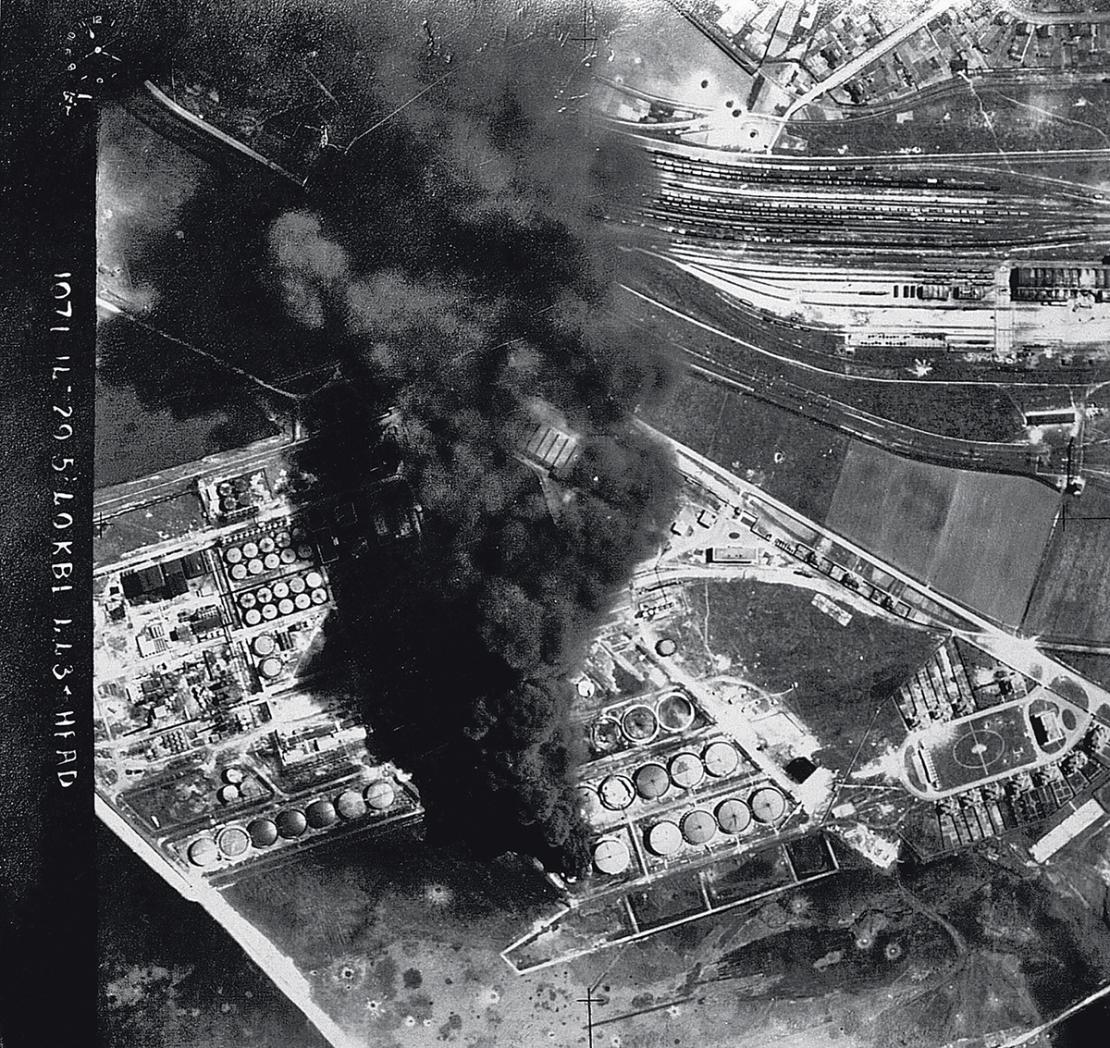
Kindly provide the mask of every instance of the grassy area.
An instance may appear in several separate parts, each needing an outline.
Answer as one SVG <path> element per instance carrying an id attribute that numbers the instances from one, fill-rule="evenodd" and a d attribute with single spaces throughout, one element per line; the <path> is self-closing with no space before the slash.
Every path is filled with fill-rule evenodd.
<path id="1" fill-rule="evenodd" d="M 647 422 L 710 459 L 759 486 L 811 518 L 823 520 L 829 508 L 849 439 L 836 431 L 748 395 L 738 393 L 693 374 L 683 374 L 660 404 L 641 412 Z"/>
<path id="2" fill-rule="evenodd" d="M 855 613 L 847 626 L 841 626 L 812 605 L 812 592 L 788 586 L 746 582 L 725 583 L 707 582 L 691 589 L 691 607 L 708 606 L 705 632 L 711 650 L 732 660 L 729 672 L 742 674 L 772 693 L 787 692 L 784 701 L 822 742 L 829 765 L 844 768 L 866 737 L 867 744 L 859 754 L 863 763 L 904 732 L 892 704 L 886 701 L 898 684 L 926 660 L 939 642 L 933 634 Z"/>
<path id="3" fill-rule="evenodd" d="M 994 84 L 977 79 L 974 92 L 964 79 L 957 79 L 941 91 L 930 92 L 926 99 L 910 97 L 880 115 L 856 115 L 844 120 L 791 125 L 791 133 L 805 140 L 812 154 L 836 153 L 845 143 L 854 155 L 891 154 L 904 149 L 919 149 L 925 152 L 987 152 L 1105 147 L 1106 120 L 1100 117 L 1110 99 L 1110 88 L 1100 83 L 1064 88 L 1046 85 Z M 1086 105 L 1076 109 L 1075 102 L 1086 98 Z M 912 118 L 899 122 L 898 116 L 910 113 Z M 989 122 L 984 118 L 983 110 L 990 114 Z"/>
<path id="4" fill-rule="evenodd" d="M 1067 504 L 1067 516 L 1056 523 L 1022 626 L 1026 633 L 1098 643 L 1110 642 L 1110 573 L 1107 569 L 1106 552 L 1110 545 L 1110 519 L 1110 486 L 1092 480 L 1080 498 L 1070 499 Z"/>
<path id="5" fill-rule="evenodd" d="M 1058 496 L 1052 489 L 1028 479 L 952 469 L 905 459 L 859 442 L 848 453 L 827 520 L 829 527 L 940 591 L 989 616 L 1011 625 L 1020 623 L 1056 513 Z"/>

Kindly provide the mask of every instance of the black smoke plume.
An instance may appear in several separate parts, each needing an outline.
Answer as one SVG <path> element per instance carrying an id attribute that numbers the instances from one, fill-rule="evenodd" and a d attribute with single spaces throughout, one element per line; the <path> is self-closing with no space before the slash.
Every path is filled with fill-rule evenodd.
<path id="1" fill-rule="evenodd" d="M 381 462 L 377 419 L 387 408 L 397 411 L 406 494 L 423 508 L 423 535 L 420 543 L 372 544 L 338 565 L 333 577 L 340 614 L 330 644 L 355 666 L 379 740 L 414 773 L 426 799 L 431 830 L 469 840 L 481 852 L 521 849 L 569 872 L 583 866 L 585 839 L 572 785 L 577 754 L 568 722 L 573 690 L 568 681 L 634 564 L 652 550 L 669 520 L 675 484 L 668 456 L 633 425 L 633 411 L 666 381 L 667 362 L 647 353 L 607 309 L 617 261 L 600 219 L 613 194 L 635 190 L 636 162 L 587 127 L 583 115 L 588 71 L 575 33 L 582 6 L 459 3 L 374 5 L 372 19 L 346 5 L 285 7 L 265 40 L 324 39 L 345 55 L 344 63 L 314 47 L 314 74 L 337 100 L 327 145 L 315 156 L 302 202 L 269 218 L 256 266 L 263 295 L 337 362 L 338 379 L 316 396 L 310 422 L 318 435 L 300 465 L 337 496 L 352 489 Z M 556 482 L 542 481 L 520 458 L 522 438 L 540 417 L 577 437 L 579 457 Z M 232 52 L 252 46 L 234 31 L 236 17 L 190 23 Z"/>

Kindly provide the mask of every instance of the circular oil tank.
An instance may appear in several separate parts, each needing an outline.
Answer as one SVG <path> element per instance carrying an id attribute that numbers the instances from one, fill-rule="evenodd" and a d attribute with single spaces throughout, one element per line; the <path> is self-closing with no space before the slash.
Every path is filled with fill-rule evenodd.
<path id="1" fill-rule="evenodd" d="M 590 698 L 595 692 L 595 685 L 593 681 L 587 677 L 584 677 L 577 682 L 576 687 L 577 694 L 583 698 Z"/>
<path id="2" fill-rule="evenodd" d="M 288 547 L 281 549 L 280 558 L 281 563 L 286 565 L 294 563 L 296 560 L 296 552 Z"/>
<path id="3" fill-rule="evenodd" d="M 220 500 L 220 506 L 223 511 L 228 512 L 238 509 L 238 500 L 232 495 L 230 496 L 222 497 Z"/>
<path id="4" fill-rule="evenodd" d="M 262 573 L 264 569 L 263 561 L 256 557 L 249 560 L 247 564 L 248 571 L 252 575 L 257 575 Z"/>
<path id="5" fill-rule="evenodd" d="M 365 814 L 367 810 L 367 805 L 361 794 L 355 790 L 345 790 L 338 797 L 336 801 L 336 809 L 340 817 L 344 819 L 355 819 Z"/>
<path id="6" fill-rule="evenodd" d="M 250 838 L 247 832 L 239 827 L 227 827 L 218 835 L 217 842 L 220 851 L 229 858 L 236 858 L 245 854 L 250 845 Z"/>
<path id="7" fill-rule="evenodd" d="M 631 781 L 623 775 L 610 775 L 603 780 L 599 787 L 599 796 L 602 804 L 612 810 L 622 810 L 630 806 L 635 796 L 635 791 Z"/>
<path id="8" fill-rule="evenodd" d="M 321 605 L 327 602 L 328 597 L 326 589 L 321 587 L 313 590 L 311 594 L 311 600 L 314 604 Z"/>
<path id="9" fill-rule="evenodd" d="M 704 776 L 704 767 L 699 757 L 692 753 L 682 752 L 671 759 L 669 766 L 670 777 L 677 786 L 684 789 L 690 789 L 699 784 Z"/>
<path id="10" fill-rule="evenodd" d="M 622 741 L 621 729 L 617 721 L 610 717 L 602 717 L 595 721 L 591 728 L 591 741 L 595 749 L 602 753 L 607 753 L 616 749 Z"/>
<path id="11" fill-rule="evenodd" d="M 297 558 L 304 561 L 310 561 L 313 559 L 314 551 L 312 546 L 308 544 L 302 544 L 297 547 Z"/>
<path id="12" fill-rule="evenodd" d="M 597 816 L 601 809 L 600 800 L 597 792 L 592 788 L 585 786 L 580 786 L 576 792 L 579 811 L 584 818 L 589 820 Z"/>
<path id="13" fill-rule="evenodd" d="M 292 528 L 292 539 L 299 542 L 305 538 L 307 534 L 306 530 L 302 525 L 297 525 Z"/>
<path id="14" fill-rule="evenodd" d="M 380 811 L 386 810 L 393 805 L 395 798 L 395 791 L 392 785 L 383 779 L 369 785 L 364 792 L 365 799 L 370 808 Z"/>
<path id="15" fill-rule="evenodd" d="M 682 844 L 682 835 L 677 825 L 671 821 L 662 821 L 652 825 L 647 834 L 647 845 L 652 852 L 660 856 L 672 855 L 680 849 Z"/>
<path id="16" fill-rule="evenodd" d="M 245 775 L 241 768 L 232 766 L 224 769 L 223 774 L 223 779 L 228 783 L 234 785 L 238 785 L 244 781 Z"/>
<path id="17" fill-rule="evenodd" d="M 261 538 L 258 544 L 259 551 L 264 554 L 268 554 L 274 551 L 276 545 L 274 539 L 269 536 Z"/>
<path id="18" fill-rule="evenodd" d="M 323 577 L 318 571 L 310 571 L 305 577 L 306 588 L 311 589 L 323 586 Z"/>
<path id="19" fill-rule="evenodd" d="M 272 552 L 265 555 L 263 561 L 265 569 L 269 571 L 272 571 L 278 568 L 280 563 L 280 556 L 276 553 Z"/>
<path id="20" fill-rule="evenodd" d="M 707 811 L 698 809 L 686 813 L 681 820 L 681 832 L 684 839 L 692 845 L 699 845 L 707 843 L 717 832 L 717 822 L 713 815 Z"/>
<path id="21" fill-rule="evenodd" d="M 240 799 L 240 790 L 238 785 L 228 783 L 220 787 L 217 792 L 218 799 L 224 804 L 230 804 Z"/>
<path id="22" fill-rule="evenodd" d="M 334 825 L 338 820 L 338 815 L 334 806 L 329 800 L 321 799 L 310 803 L 305 810 L 306 819 L 309 826 L 315 829 L 323 829 Z"/>
<path id="23" fill-rule="evenodd" d="M 592 853 L 594 864 L 599 871 L 608 875 L 616 875 L 628 868 L 631 858 L 628 848 L 622 841 L 612 838 L 603 838 L 594 845 Z"/>
<path id="24" fill-rule="evenodd" d="M 649 800 L 661 797 L 669 789 L 670 781 L 666 770 L 662 765 L 655 763 L 647 763 L 638 768 L 634 774 L 634 781 L 636 789 L 640 796 Z"/>
<path id="25" fill-rule="evenodd" d="M 262 615 L 258 608 L 251 608 L 245 612 L 244 619 L 245 623 L 249 626 L 254 626 L 259 624 L 262 620 Z"/>
<path id="26" fill-rule="evenodd" d="M 623 715 L 621 719 L 621 727 L 626 737 L 635 744 L 641 744 L 651 741 L 658 732 L 658 722 L 652 710 L 642 705 L 636 705 L 629 708 Z"/>
<path id="27" fill-rule="evenodd" d="M 754 791 L 750 798 L 750 805 L 752 813 L 755 819 L 763 823 L 774 823 L 784 815 L 786 807 L 786 803 L 782 793 L 776 787 L 766 786 Z"/>
<path id="28" fill-rule="evenodd" d="M 289 585 L 284 581 L 279 581 L 273 584 L 272 590 L 274 598 L 279 600 L 288 597 L 289 593 Z"/>
<path id="29" fill-rule="evenodd" d="M 241 550 L 237 547 L 234 546 L 227 549 L 224 553 L 224 558 L 227 563 L 233 565 L 239 563 L 243 558 Z"/>
<path id="30" fill-rule="evenodd" d="M 278 549 L 284 549 L 289 547 L 291 542 L 291 536 L 288 530 L 281 530 L 276 533 L 274 537 L 275 545 Z"/>
<path id="31" fill-rule="evenodd" d="M 231 483 L 225 480 L 225 481 L 219 483 L 216 490 L 217 490 L 218 495 L 223 496 L 231 495 L 233 491 L 233 487 Z"/>
<path id="32" fill-rule="evenodd" d="M 249 478 L 240 476 L 240 477 L 234 478 L 232 482 L 234 490 L 239 493 L 248 491 L 250 486 Z"/>
<path id="33" fill-rule="evenodd" d="M 269 602 L 262 607 L 262 617 L 267 620 L 272 620 L 276 618 L 278 614 L 276 606 Z"/>
<path id="34" fill-rule="evenodd" d="M 260 604 L 266 604 L 272 602 L 273 598 L 272 590 L 266 586 L 262 586 L 255 591 L 257 599 Z"/>
<path id="35" fill-rule="evenodd" d="M 279 814 L 276 821 L 277 830 L 281 837 L 288 839 L 293 839 L 302 835 L 307 830 L 307 821 L 303 812 L 297 809 L 288 809 Z"/>
<path id="36" fill-rule="evenodd" d="M 294 602 L 297 609 L 304 610 L 311 606 L 311 598 L 309 594 L 302 592 L 295 597 Z"/>
<path id="37" fill-rule="evenodd" d="M 751 825 L 751 812 L 747 805 L 742 800 L 735 798 L 728 798 L 720 803 L 716 809 L 716 816 L 718 824 L 722 832 L 729 834 L 741 834 Z"/>
<path id="38" fill-rule="evenodd" d="M 252 591 L 247 591 L 239 595 L 238 602 L 243 609 L 249 609 L 255 606 L 257 602 L 256 594 Z"/>
<path id="39" fill-rule="evenodd" d="M 188 855 L 190 862 L 199 867 L 208 866 L 218 858 L 218 849 L 216 843 L 210 838 L 204 837 L 196 840 L 188 847 Z"/>
<path id="40" fill-rule="evenodd" d="M 289 580 L 290 591 L 294 594 L 299 594 L 304 592 L 306 588 L 304 578 L 297 576 Z"/>
<path id="41" fill-rule="evenodd" d="M 279 601 L 278 606 L 279 613 L 282 615 L 289 615 L 294 611 L 295 607 L 294 601 L 287 597 Z"/>
<path id="42" fill-rule="evenodd" d="M 237 581 L 241 581 L 246 578 L 248 574 L 248 567 L 242 563 L 235 563 L 230 570 L 230 575 L 233 580 Z"/>
<path id="43" fill-rule="evenodd" d="M 252 541 L 244 544 L 242 550 L 244 558 L 249 560 L 257 557 L 259 550 L 258 545 Z"/>
<path id="44" fill-rule="evenodd" d="M 265 818 L 259 818 L 252 821 L 247 828 L 252 844 L 257 848 L 263 848 L 273 845 L 278 838 L 278 828 L 272 820 Z"/>
<path id="45" fill-rule="evenodd" d="M 673 732 L 686 730 L 693 723 L 695 716 L 695 711 L 691 702 L 683 695 L 676 692 L 664 696 L 660 701 L 657 708 L 659 721 L 666 730 Z"/>
<path id="46" fill-rule="evenodd" d="M 261 675 L 269 679 L 274 678 L 281 674 L 282 666 L 281 660 L 275 657 L 269 657 L 264 659 L 260 666 L 260 671 Z"/>
<path id="47" fill-rule="evenodd" d="M 656 643 L 655 647 L 656 653 L 663 657 L 668 657 L 673 655 L 677 651 L 677 646 L 674 640 L 669 637 L 663 637 Z"/>
<path id="48" fill-rule="evenodd" d="M 707 772 L 712 776 L 720 778 L 730 775 L 735 771 L 739 763 L 739 756 L 735 747 L 729 742 L 721 740 L 708 744 L 703 753 L 703 759 Z"/>

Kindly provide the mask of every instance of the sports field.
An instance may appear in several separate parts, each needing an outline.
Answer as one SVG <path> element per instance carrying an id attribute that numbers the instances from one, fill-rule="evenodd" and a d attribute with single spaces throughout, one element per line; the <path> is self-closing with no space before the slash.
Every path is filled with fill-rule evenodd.
<path id="1" fill-rule="evenodd" d="M 1021 621 L 1057 511 L 1058 495 L 1045 485 L 1023 478 L 959 470 L 906 459 L 855 441 L 849 447 L 826 520 L 828 527 L 930 586 L 981 613 L 1012 627 Z"/>
<path id="2" fill-rule="evenodd" d="M 929 734 L 929 739 L 921 745 L 928 754 L 935 777 L 932 785 L 940 792 L 970 785 L 983 779 L 1017 769 L 1033 763 L 1039 755 L 1027 725 L 1024 704 L 941 726 Z"/>

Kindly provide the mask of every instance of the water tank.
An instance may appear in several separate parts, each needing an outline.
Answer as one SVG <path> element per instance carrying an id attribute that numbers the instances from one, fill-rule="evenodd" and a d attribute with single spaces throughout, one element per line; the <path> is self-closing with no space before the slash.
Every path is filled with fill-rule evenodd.
<path id="1" fill-rule="evenodd" d="M 391 807 L 395 799 L 395 791 L 392 785 L 384 780 L 379 780 L 368 786 L 364 792 L 365 799 L 368 805 L 375 810 L 382 811 Z"/>
<path id="2" fill-rule="evenodd" d="M 782 793 L 776 787 L 766 786 L 757 790 L 751 795 L 750 802 L 751 811 L 755 819 L 764 823 L 774 823 L 785 814 L 786 803 Z"/>
<path id="3" fill-rule="evenodd" d="M 216 844 L 210 837 L 203 837 L 195 841 L 189 846 L 188 855 L 190 862 L 199 867 L 208 866 L 218 858 L 218 849 Z"/>
<path id="4" fill-rule="evenodd" d="M 229 827 L 222 830 L 217 839 L 218 848 L 226 857 L 236 858 L 246 853 L 250 845 L 250 838 L 247 832 L 239 827 Z"/>
<path id="5" fill-rule="evenodd" d="M 346 819 L 352 819 L 359 818 L 367 812 L 367 805 L 362 795 L 357 790 L 345 790 L 338 797 L 336 801 L 336 808 L 341 818 Z"/>
<path id="6" fill-rule="evenodd" d="M 669 769 L 671 779 L 679 787 L 685 789 L 693 788 L 701 782 L 704 777 L 704 767 L 699 757 L 693 753 L 683 752 L 671 759 Z"/>
<path id="7" fill-rule="evenodd" d="M 635 744 L 641 744 L 651 741 L 658 732 L 658 722 L 655 715 L 651 709 L 643 705 L 634 705 L 625 712 L 621 719 L 621 727 L 626 737 Z"/>
<path id="8" fill-rule="evenodd" d="M 303 812 L 297 809 L 288 809 L 279 814 L 276 821 L 277 829 L 281 837 L 288 839 L 293 839 L 302 835 L 307 830 L 307 821 Z"/>
<path id="9" fill-rule="evenodd" d="M 579 811 L 585 820 L 590 820 L 598 816 L 601 812 L 600 798 L 595 790 L 589 787 L 582 786 L 577 789 L 576 794 Z"/>
<path id="10" fill-rule="evenodd" d="M 669 789 L 670 781 L 666 770 L 662 765 L 655 763 L 648 763 L 637 769 L 634 775 L 634 782 L 638 793 L 646 799 L 655 799 L 660 797 Z"/>
<path id="11" fill-rule="evenodd" d="M 725 777 L 735 772 L 739 762 L 739 755 L 736 749 L 731 743 L 721 740 L 709 744 L 704 750 L 703 757 L 705 767 L 709 774 L 715 777 Z"/>
<path id="12" fill-rule="evenodd" d="M 735 798 L 730 798 L 721 802 L 716 809 L 717 822 L 722 832 L 730 834 L 741 834 L 751 825 L 751 812 L 747 805 L 742 800 Z"/>
<path id="13" fill-rule="evenodd" d="M 681 819 L 681 832 L 684 839 L 692 845 L 699 845 L 707 843 L 717 832 L 717 822 L 713 815 L 707 811 L 698 809 L 686 813 Z"/>
<path id="14" fill-rule="evenodd" d="M 670 821 L 662 821 L 655 824 L 647 831 L 647 844 L 650 850 L 657 855 L 664 856 L 673 854 L 681 848 L 682 842 L 682 835 L 677 825 Z"/>
<path id="15" fill-rule="evenodd" d="M 609 875 L 616 875 L 628 868 L 631 858 L 627 845 L 615 838 L 603 838 L 594 845 L 593 852 L 593 860 L 596 867 L 600 872 Z"/>
<path id="16" fill-rule="evenodd" d="M 632 783 L 628 778 L 622 775 L 610 775 L 602 781 L 599 790 L 600 801 L 604 806 L 612 810 L 622 810 L 628 807 L 633 801 L 635 793 Z"/>
<path id="17" fill-rule="evenodd" d="M 278 830 L 276 824 L 268 818 L 259 818 L 252 821 L 247 828 L 252 844 L 257 848 L 267 847 L 275 843 L 278 837 Z"/>
<path id="18" fill-rule="evenodd" d="M 602 717 L 595 721 L 591 728 L 591 741 L 595 749 L 602 753 L 607 753 L 612 751 L 620 745 L 622 738 L 620 727 L 616 720 L 610 717 Z"/>
<path id="19" fill-rule="evenodd" d="M 686 730 L 693 723 L 695 712 L 693 705 L 684 695 L 676 692 L 663 696 L 658 705 L 658 711 L 659 721 L 666 730 L 674 732 Z"/>
<path id="20" fill-rule="evenodd" d="M 217 796 L 221 803 L 226 804 L 234 803 L 240 799 L 240 790 L 238 786 L 233 784 L 225 784 L 218 789 Z"/>
<path id="21" fill-rule="evenodd" d="M 335 824 L 338 820 L 338 815 L 334 806 L 329 800 L 322 799 L 310 803 L 305 810 L 306 820 L 309 826 L 315 829 L 323 829 Z"/>

